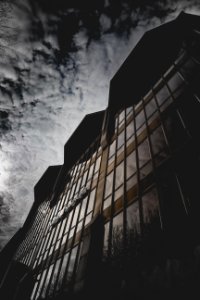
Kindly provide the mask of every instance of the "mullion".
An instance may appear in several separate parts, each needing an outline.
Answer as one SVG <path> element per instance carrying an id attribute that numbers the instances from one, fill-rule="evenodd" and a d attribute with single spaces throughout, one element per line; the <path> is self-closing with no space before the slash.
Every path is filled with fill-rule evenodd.
<path id="1" fill-rule="evenodd" d="M 87 210 L 89 205 L 90 196 L 89 195 L 87 202 L 84 215 L 83 218 L 83 222 L 80 235 L 80 239 L 78 245 L 77 253 L 75 261 L 74 266 L 72 277 L 72 282 L 76 281 L 75 280 L 76 272 L 77 266 L 78 268 L 78 263 L 81 247 L 81 243 L 84 231 L 84 227 L 87 214 Z M 91 191 L 93 176 L 94 178 L 96 163 L 99 156 L 98 155 L 98 150 L 97 152 L 96 150 L 95 159 L 92 177 L 90 185 L 90 189 Z M 94 202 L 92 216 L 94 212 L 95 200 Z M 96 199 L 96 197 L 97 189 L 95 188 L 96 189 L 94 198 Z M 99 176 L 100 171 L 98 174 L 98 178 Z M 98 140 L 98 144 L 99 146 L 99 142 Z M 100 170 L 100 167 L 99 168 Z"/>
<path id="2" fill-rule="evenodd" d="M 46 233 L 46 230 L 48 226 L 49 222 L 54 214 L 55 212 L 55 205 L 51 211 L 50 211 L 48 219 L 47 217 L 46 227 L 44 231 L 44 236 L 45 234 L 47 235 L 43 237 L 43 242 L 41 246 L 40 253 L 38 257 L 38 262 L 37 260 L 36 269 L 38 266 L 38 264 L 40 260 L 39 258 L 44 257 L 45 253 L 45 249 L 46 245 L 49 241 L 45 242 L 47 241 L 45 240 L 47 236 L 48 232 L 48 230 Z M 33 300 L 34 300 L 37 295 L 39 287 L 40 287 L 40 282 L 42 278 L 43 271 L 45 270 L 45 263 L 44 261 L 41 265 L 40 270 L 40 275 L 39 280 L 38 278 L 39 283 L 35 291 L 35 293 L 33 297 Z M 52 231 L 50 235 L 54 235 L 53 234 L 53 233 Z M 51 237 L 52 240 L 52 236 Z M 42 263 L 42 260 L 41 261 Z M 44 284 L 44 281 L 43 282 Z"/>
<path id="3" fill-rule="evenodd" d="M 45 217 L 43 222 L 41 221 L 39 225 L 35 234 L 34 244 L 36 245 L 35 251 L 34 251 L 35 253 L 33 254 L 32 261 L 30 263 L 31 267 L 34 263 L 34 259 L 36 255 L 37 251 L 37 249 L 36 251 L 39 240 L 40 234 L 42 230 L 42 227 L 45 221 Z M 45 213 L 47 210 L 47 202 L 44 208 L 43 206 L 43 211 L 45 208 Z"/>
<path id="4" fill-rule="evenodd" d="M 62 281 L 61 287 L 61 291 L 63 290 L 64 286 L 64 285 L 68 271 L 71 255 L 72 249 L 73 251 L 73 245 L 72 247 L 71 245 L 70 249 L 67 262 L 64 274 Z M 74 244 L 75 237 L 76 233 L 76 229 L 78 225 L 78 222 L 80 214 L 82 203 L 82 201 L 80 207 L 79 212 L 77 217 L 77 221 L 75 227 L 75 231 L 72 240 L 72 245 Z M 89 162 L 89 165 L 85 182 L 87 182 L 89 175 L 90 169 L 93 162 L 92 161 L 92 155 Z M 85 210 L 85 214 L 87 213 L 87 209 L 89 201 L 89 196 L 88 195 L 87 204 Z M 85 165 L 85 169 L 87 166 L 87 160 L 89 159 L 86 159 Z M 88 154 L 89 156 L 91 151 L 89 149 Z M 91 187 L 92 181 L 91 179 L 90 187 Z M 79 241 L 79 245 L 81 242 L 81 238 Z M 84 221 L 82 227 L 82 229 L 84 225 Z M 95 167 L 94 169 L 93 167 L 93 173 L 94 171 Z M 82 181 L 83 179 L 83 174 L 82 176 Z M 76 258 L 77 256 L 78 252 L 77 254 L 76 252 Z M 58 276 L 57 279 L 58 281 Z M 93 146 L 94 148 L 94 145 Z M 84 172 L 83 173 L 84 175 Z M 75 265 L 74 266 L 75 268 Z"/>
<path id="5" fill-rule="evenodd" d="M 45 257 L 44 264 L 44 269 L 48 269 L 48 271 L 46 272 L 44 280 L 42 286 L 40 290 L 40 295 L 42 295 L 45 285 L 50 267 L 52 263 L 54 255 L 54 250 L 56 246 L 57 238 L 59 235 L 59 229 L 61 228 L 62 224 L 62 222 L 60 222 L 53 228 L 52 229 L 52 234 L 51 238 L 50 243 L 47 250 L 45 250 L 43 254 L 43 259 L 47 251 L 46 259 Z M 57 201 L 57 206 L 55 210 L 54 215 L 58 214 L 59 209 L 61 206 L 62 202 L 60 200 L 58 203 Z M 52 276 L 55 269 L 56 264 L 56 260 L 55 262 L 52 271 L 51 278 L 52 280 Z M 52 249 L 53 246 L 53 250 L 51 254 L 50 253 Z M 48 285 L 47 289 L 49 287 L 49 283 Z M 50 256 L 50 260 L 49 258 Z"/>
<path id="6" fill-rule="evenodd" d="M 55 279 L 53 294 L 54 294 L 56 290 L 58 281 L 62 267 L 62 265 L 64 258 L 65 254 L 66 254 L 64 250 L 63 253 L 63 254 L 60 261 L 57 274 L 56 281 Z M 82 162 L 80 170 L 79 175 L 76 180 L 77 182 L 76 181 L 76 186 L 77 187 L 80 177 L 79 178 L 80 175 L 82 171 L 82 168 L 84 171 L 87 163 L 87 159 L 84 163 L 84 165 Z M 70 229 L 71 231 L 71 227 L 70 225 L 67 236 L 69 237 Z M 60 248 L 62 244 L 60 240 L 59 248 L 57 249 L 60 249 Z M 74 216 L 76 209 L 77 205 L 74 209 L 74 214 L 72 215 Z M 56 259 L 57 260 L 59 256 L 59 250 L 58 251 L 58 253 Z M 75 187 L 74 192 L 74 196 L 76 193 L 76 189 Z M 68 244 L 68 239 L 67 237 L 66 244 Z M 71 222 L 73 222 L 73 217 L 71 219 Z M 71 253 L 71 248 L 69 252 Z M 69 261 L 69 257 L 68 255 L 68 259 Z M 83 178 L 83 176 L 81 177 L 82 178 Z M 63 232 L 65 231 L 64 229 Z M 82 179 L 80 180 L 82 181 Z M 62 241 L 62 238 L 61 239 Z"/>
<path id="7" fill-rule="evenodd" d="M 112 256 L 111 255 L 112 245 L 112 235 L 113 225 L 114 207 L 114 203 L 115 185 L 115 177 L 116 173 L 117 157 L 118 144 L 119 128 L 119 113 L 117 116 L 116 139 L 115 148 L 114 160 L 113 173 L 113 180 L 111 192 L 111 209 L 109 229 L 108 248 L 108 257 Z"/>
<path id="8" fill-rule="evenodd" d="M 138 140 L 136 126 L 135 109 L 134 107 L 133 112 L 133 120 L 134 126 L 135 142 L 135 146 L 136 164 L 136 173 L 137 177 L 138 193 L 137 198 L 138 196 L 139 209 L 140 221 L 140 225 L 141 233 L 143 233 L 143 213 L 142 208 L 141 191 L 140 177 L 139 164 L 138 146 Z"/>
<path id="9" fill-rule="evenodd" d="M 49 248 L 48 253 L 49 253 L 51 246 L 51 242 L 53 241 L 55 232 L 54 229 L 54 228 L 47 229 L 49 224 L 49 221 L 55 216 L 55 212 L 57 207 L 54 206 L 49 215 L 49 217 L 47 221 L 45 230 L 44 231 L 44 238 L 42 248 L 40 249 L 40 253 L 38 259 L 38 261 L 36 266 L 37 268 L 40 260 L 39 258 L 41 258 L 41 262 L 40 265 L 41 265 L 40 269 L 41 271 L 39 281 L 42 279 L 41 277 L 44 270 L 45 270 L 46 266 L 46 260 L 47 259 L 43 260 L 46 252 L 46 248 L 48 244 L 49 244 Z M 50 237 L 49 235 L 50 241 L 49 240 L 46 243 L 46 238 L 48 234 L 49 231 L 50 233 Z M 40 292 L 42 291 L 43 285 L 46 279 L 47 271 L 45 275 L 45 276 Z M 37 295 L 38 289 L 40 285 L 41 284 L 39 284 L 36 290 L 34 297 Z M 50 245 L 49 243 L 50 242 Z"/>
<path id="10" fill-rule="evenodd" d="M 24 263 L 25 265 L 28 259 L 28 254 L 30 250 L 30 243 L 29 243 L 31 239 L 36 225 L 38 220 L 38 218 L 40 218 L 41 211 L 40 213 L 39 211 L 39 215 L 36 211 L 35 214 L 36 219 L 33 223 L 32 226 L 30 227 L 25 239 L 25 248 L 23 254 L 24 258 L 25 256 Z M 33 229 L 32 227 L 33 225 L 34 227 Z"/>
<path id="11" fill-rule="evenodd" d="M 72 225 L 73 218 L 75 211 L 75 209 L 74 208 L 72 215 L 72 219 L 71 217 L 70 224 L 68 229 L 68 233 L 65 234 L 61 237 L 59 247 L 57 251 L 58 254 L 56 258 L 60 257 L 59 256 L 59 253 L 62 246 L 62 242 L 64 235 L 67 235 L 67 239 L 64 246 L 63 254 L 60 261 L 58 269 L 59 270 L 57 276 L 59 275 L 62 264 L 64 258 L 64 254 L 66 249 L 66 245 L 68 244 L 68 239 L 71 228 L 71 223 Z M 77 164 L 74 168 L 74 176 L 72 184 L 71 183 L 70 192 L 67 201 L 68 202 L 73 198 L 75 191 L 75 189 L 73 189 L 73 195 L 71 197 L 72 192 L 72 188 L 73 188 L 74 184 L 77 184 L 78 180 L 77 180 L 79 172 L 79 169 L 81 169 L 82 165 L 79 164 L 78 168 L 77 166 Z M 56 265 L 57 260 L 55 260 L 53 267 L 46 290 L 45 295 L 47 295 L 49 288 L 51 284 Z M 69 212 L 67 219 L 66 221 L 65 219 L 65 224 L 63 232 L 65 232 L 66 227 L 68 222 Z M 54 284 L 54 288 L 55 288 L 57 283 L 57 278 L 56 281 Z M 46 279 L 46 277 L 44 282 L 45 284 Z M 62 226 L 62 221 L 61 224 L 60 226 Z M 48 264 L 51 265 L 51 264 L 52 263 Z M 53 258 L 53 255 L 52 256 Z"/>
<path id="12" fill-rule="evenodd" d="M 149 142 L 150 155 L 152 164 L 153 174 L 155 180 L 156 189 L 159 195 L 158 199 L 159 203 L 159 214 L 161 226 L 162 230 L 163 228 L 163 220 L 161 206 L 162 205 L 161 198 L 158 187 L 157 178 L 156 166 L 155 162 L 154 157 L 152 146 L 152 143 L 150 137 L 150 131 L 148 126 L 148 122 L 145 108 L 144 104 L 144 100 L 142 98 L 142 102 L 144 111 L 145 119 L 147 134 L 148 144 Z M 157 101 L 156 104 L 158 105 Z M 159 112 L 160 114 L 160 111 Z"/>

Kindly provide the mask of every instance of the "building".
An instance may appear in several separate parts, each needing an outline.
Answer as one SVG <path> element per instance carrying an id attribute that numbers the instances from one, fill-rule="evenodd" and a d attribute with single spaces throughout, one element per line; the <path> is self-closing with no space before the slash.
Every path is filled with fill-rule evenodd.
<path id="1" fill-rule="evenodd" d="M 49 167 L 35 187 L 35 201 L 24 226 L 1 254 L 1 295 L 5 295 L 3 299 L 25 299 L 29 300 L 50 299 L 73 299 L 85 296 L 89 298 L 146 299 L 152 298 L 156 299 L 189 298 L 194 299 L 199 293 L 198 282 L 200 275 L 200 206 L 198 197 L 200 180 L 198 175 L 200 167 L 199 131 L 200 123 L 200 17 L 182 13 L 174 21 L 167 23 L 144 34 L 142 38 L 111 81 L 108 108 L 104 111 L 88 115 L 83 120 L 64 147 L 64 165 Z"/>

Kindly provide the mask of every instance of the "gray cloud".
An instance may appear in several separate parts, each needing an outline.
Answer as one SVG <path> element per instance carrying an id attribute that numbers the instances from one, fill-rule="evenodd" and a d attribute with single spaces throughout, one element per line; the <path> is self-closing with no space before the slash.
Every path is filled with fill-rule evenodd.
<path id="1" fill-rule="evenodd" d="M 83 1 L 73 1 L 49 0 L 35 1 L 18 0 L 14 1 L 3 1 L 0 5 L 0 100 L 0 208 L 0 224 L 1 228 L 0 241 L 1 248 L 6 242 L 23 223 L 33 201 L 33 187 L 49 165 L 63 164 L 63 146 L 85 114 L 103 109 L 107 106 L 109 81 L 145 31 L 174 18 L 183 9 L 188 12 L 199 13 L 199 3 L 195 1 L 180 1 L 176 4 L 172 1 L 133 1 L 129 0 Z"/>

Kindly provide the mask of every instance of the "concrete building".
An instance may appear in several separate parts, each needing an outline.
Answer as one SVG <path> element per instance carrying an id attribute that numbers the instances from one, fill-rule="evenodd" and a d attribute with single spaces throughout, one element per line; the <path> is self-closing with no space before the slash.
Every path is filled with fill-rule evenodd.
<path id="1" fill-rule="evenodd" d="M 9 243 L 1 254 L 0 265 L 1 295 L 5 295 L 3 299 L 25 299 L 29 300 L 50 299 L 72 299 L 85 296 L 89 298 L 146 299 L 170 299 L 174 296 L 187 299 L 198 293 L 200 246 L 200 218 L 199 189 L 200 151 L 199 147 L 200 119 L 200 17 L 182 13 L 175 20 L 145 33 L 111 81 L 108 106 L 106 110 L 86 116 L 65 145 L 64 150 L 64 165 L 49 167 L 35 187 L 35 202 L 23 227 Z"/>

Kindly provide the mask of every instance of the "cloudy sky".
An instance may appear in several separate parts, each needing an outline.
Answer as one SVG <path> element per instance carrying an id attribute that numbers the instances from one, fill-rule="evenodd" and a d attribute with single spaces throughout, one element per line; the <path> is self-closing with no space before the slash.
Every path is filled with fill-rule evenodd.
<path id="1" fill-rule="evenodd" d="M 45 0 L 1 0 L 0 5 L 0 249 L 23 223 L 33 202 L 33 188 L 48 166 L 63 163 L 63 146 L 86 113 L 91 113 L 103 109 L 107 106 L 109 81 L 145 31 L 150 29 L 174 18 L 183 10 L 189 13 L 200 14 L 200 6 L 199 1 L 178 1 L 162 0 L 158 1 L 142 0 Z"/>

